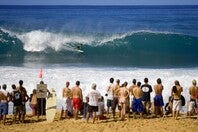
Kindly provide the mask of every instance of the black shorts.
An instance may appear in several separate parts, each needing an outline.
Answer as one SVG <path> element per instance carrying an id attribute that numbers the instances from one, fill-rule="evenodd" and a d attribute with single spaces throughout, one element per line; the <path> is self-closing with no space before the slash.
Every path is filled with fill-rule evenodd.
<path id="1" fill-rule="evenodd" d="M 107 107 L 112 107 L 112 104 L 113 100 L 111 100 L 107 99 Z"/>
<path id="2" fill-rule="evenodd" d="M 97 112 L 98 110 L 98 106 L 92 106 L 88 105 L 88 112 Z"/>

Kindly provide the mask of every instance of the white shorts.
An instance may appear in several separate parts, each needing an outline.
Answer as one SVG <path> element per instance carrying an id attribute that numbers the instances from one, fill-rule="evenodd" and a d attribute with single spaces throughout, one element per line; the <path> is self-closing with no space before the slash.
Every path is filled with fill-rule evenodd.
<path id="1" fill-rule="evenodd" d="M 173 100 L 173 111 L 180 111 L 182 106 L 182 104 L 181 100 Z"/>
<path id="2" fill-rule="evenodd" d="M 67 107 L 68 107 L 66 102 L 67 100 L 67 98 L 63 98 L 61 102 L 62 107 L 62 111 L 63 109 L 64 111 L 68 109 Z"/>
<path id="3" fill-rule="evenodd" d="M 189 102 L 188 111 L 190 111 L 194 110 L 195 106 L 195 101 L 191 101 Z"/>

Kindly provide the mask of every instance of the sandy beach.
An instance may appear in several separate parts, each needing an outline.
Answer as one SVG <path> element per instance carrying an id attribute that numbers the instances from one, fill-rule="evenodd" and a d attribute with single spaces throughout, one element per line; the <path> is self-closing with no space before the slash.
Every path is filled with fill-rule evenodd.
<path id="1" fill-rule="evenodd" d="M 129 120 L 123 121 L 119 121 L 119 118 L 115 119 L 115 120 L 111 118 L 106 120 L 99 120 L 94 124 L 90 123 L 92 122 L 86 123 L 86 121 L 80 119 L 78 120 L 74 120 L 73 118 L 69 119 L 59 120 L 60 114 L 60 112 L 58 111 L 55 118 L 54 122 L 50 123 L 45 122 L 45 117 L 41 117 L 39 121 L 37 121 L 36 117 L 30 117 L 29 113 L 26 118 L 26 123 L 22 124 L 23 123 L 15 124 L 11 124 L 12 120 L 11 121 L 11 117 L 9 114 L 8 119 L 6 125 L 0 124 L 0 129 L 1 131 L 12 132 L 24 132 L 28 131 L 35 132 L 44 132 L 48 131 L 65 132 L 85 132 L 89 131 L 94 132 L 119 132 L 134 131 L 143 132 L 147 131 L 158 132 L 187 132 L 185 131 L 191 132 L 195 132 L 198 128 L 198 120 L 194 118 L 195 119 L 190 119 L 185 117 L 185 115 L 180 116 L 179 120 L 175 120 L 174 121 L 172 117 L 159 118 L 141 119 L 136 119 L 130 118 Z"/>

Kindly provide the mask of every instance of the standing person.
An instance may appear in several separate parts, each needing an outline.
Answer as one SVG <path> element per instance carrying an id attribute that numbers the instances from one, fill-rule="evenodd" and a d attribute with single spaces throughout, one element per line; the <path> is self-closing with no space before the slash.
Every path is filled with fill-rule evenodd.
<path id="1" fill-rule="evenodd" d="M 92 87 L 92 90 L 88 93 L 87 97 L 89 98 L 88 107 L 87 119 L 87 123 L 88 123 L 91 111 L 92 113 L 93 111 L 93 124 L 95 122 L 96 114 L 96 113 L 98 110 L 98 101 L 101 97 L 101 93 L 100 95 L 99 91 L 96 90 L 96 85 L 94 82 L 91 87 Z"/>
<path id="2" fill-rule="evenodd" d="M 133 96 L 133 88 L 137 87 L 136 83 L 136 79 L 134 79 L 132 80 L 132 84 L 129 88 L 129 91 L 132 96 Z"/>
<path id="3" fill-rule="evenodd" d="M 190 101 L 188 107 L 188 113 L 190 118 L 191 116 L 191 115 L 194 111 L 197 106 L 196 105 L 196 94 L 198 91 L 198 87 L 195 85 L 197 84 L 196 80 L 193 80 L 192 83 L 192 85 L 189 89 Z"/>
<path id="4" fill-rule="evenodd" d="M 144 83 L 146 83 L 142 85 L 141 88 L 143 92 L 142 98 L 144 110 L 144 113 L 149 114 L 150 113 L 149 110 L 151 106 L 150 95 L 152 91 L 152 86 L 148 84 L 148 78 L 144 78 Z"/>
<path id="5" fill-rule="evenodd" d="M 22 102 L 22 109 L 21 107 L 22 111 L 19 116 L 19 117 L 22 122 L 23 123 L 24 123 L 26 112 L 26 107 L 25 103 L 29 100 L 29 97 L 26 90 L 23 86 L 23 82 L 21 79 L 19 82 L 19 87 L 18 87 L 20 94 L 21 92 Z"/>
<path id="6" fill-rule="evenodd" d="M 0 110 L 3 120 L 3 124 L 5 125 L 6 120 L 6 116 L 8 113 L 8 103 L 10 99 L 9 98 L 10 96 L 8 91 L 6 90 L 7 86 L 6 84 L 3 84 L 2 89 L 0 91 Z"/>
<path id="7" fill-rule="evenodd" d="M 37 85 L 37 92 L 39 95 L 40 91 L 41 93 L 44 92 L 43 90 L 47 91 L 46 92 L 46 94 L 44 94 L 44 97 L 38 97 L 38 95 L 37 96 L 37 120 L 39 120 L 39 116 L 42 115 L 46 115 L 46 97 L 50 95 L 50 93 L 48 89 L 47 90 L 47 86 L 48 85 L 44 84 L 44 81 L 40 81 L 40 84 L 39 85 L 43 85 L 44 89 L 40 90 L 39 91 L 39 87 Z"/>
<path id="8" fill-rule="evenodd" d="M 176 120 L 178 118 L 179 112 L 180 111 L 182 106 L 181 97 L 181 93 L 183 90 L 183 89 L 180 85 L 179 81 L 177 79 L 175 82 L 175 86 L 173 86 L 171 93 L 171 94 L 173 98 L 173 116 Z"/>
<path id="9" fill-rule="evenodd" d="M 32 95 L 31 93 L 30 96 L 30 104 L 29 104 L 32 110 L 32 116 L 38 115 L 37 114 L 37 100 L 36 89 L 33 89 Z"/>
<path id="10" fill-rule="evenodd" d="M 82 91 L 80 87 L 79 88 L 80 84 L 80 81 L 76 81 L 76 86 L 73 87 L 71 91 L 73 104 L 74 110 L 74 117 L 76 121 L 78 118 L 78 113 L 81 107 L 82 102 L 83 98 Z"/>
<path id="11" fill-rule="evenodd" d="M 121 119 L 122 121 L 125 120 L 126 109 L 127 103 L 127 99 L 129 96 L 129 92 L 127 88 L 126 88 L 128 83 L 126 82 L 124 82 L 124 83 L 120 89 L 119 89 L 118 93 L 119 99 L 119 103 L 121 107 Z"/>
<path id="12" fill-rule="evenodd" d="M 67 80 L 65 88 L 63 88 L 62 95 L 62 103 L 61 118 L 60 116 L 61 120 L 63 118 L 70 117 L 68 116 L 69 112 L 70 114 L 72 114 L 71 111 L 72 107 L 71 109 L 72 106 L 71 101 L 71 91 L 69 87 L 70 84 Z"/>
<path id="13" fill-rule="evenodd" d="M 109 87 L 108 85 L 106 92 L 107 90 L 107 95 L 106 93 L 107 99 L 107 114 L 109 114 L 109 110 L 111 106 L 112 109 L 113 95 L 113 90 L 115 86 L 113 83 L 114 82 L 114 78 L 110 78 L 109 82 L 110 81 Z"/>
<path id="14" fill-rule="evenodd" d="M 164 103 L 162 94 L 163 88 L 163 86 L 160 78 L 157 79 L 157 84 L 155 85 L 154 86 L 155 95 L 154 100 L 154 112 L 157 116 L 159 113 L 162 117 L 163 115 L 163 109 Z"/>
<path id="15" fill-rule="evenodd" d="M 132 103 L 133 118 L 135 119 L 136 117 L 136 113 L 140 113 L 140 118 L 144 117 L 143 116 L 143 109 L 142 98 L 143 92 L 141 88 L 140 89 L 141 85 L 141 82 L 138 82 L 137 85 L 137 87 L 133 88 L 133 93 L 134 97 Z"/>
<path id="16" fill-rule="evenodd" d="M 99 120 L 103 120 L 106 119 L 106 116 L 104 116 L 105 111 L 104 104 L 104 99 L 102 95 L 101 97 L 98 101 L 98 112 L 96 112 L 97 117 Z"/>
<path id="17" fill-rule="evenodd" d="M 13 84 L 12 87 L 13 90 L 11 94 L 11 100 L 13 103 L 13 122 L 16 123 L 16 117 L 19 116 L 17 117 L 21 116 L 19 114 L 23 112 L 22 109 L 22 97 L 20 91 L 17 89 L 15 84 Z"/>
<path id="18" fill-rule="evenodd" d="M 116 84 L 114 88 L 113 89 L 113 95 L 112 108 L 113 118 L 115 118 L 115 114 L 116 108 L 117 107 L 119 102 L 118 99 L 118 91 L 120 87 L 120 81 L 118 78 L 116 81 Z M 120 116 L 120 110 L 118 107 L 119 113 L 119 118 Z"/>

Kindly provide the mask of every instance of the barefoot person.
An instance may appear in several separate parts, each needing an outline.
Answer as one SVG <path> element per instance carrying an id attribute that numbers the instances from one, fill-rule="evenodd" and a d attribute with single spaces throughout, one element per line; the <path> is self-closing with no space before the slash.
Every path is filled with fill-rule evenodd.
<path id="1" fill-rule="evenodd" d="M 31 93 L 30 96 L 30 104 L 29 104 L 32 110 L 32 116 L 38 115 L 37 114 L 37 100 L 36 89 L 33 89 L 32 95 Z"/>
<path id="2" fill-rule="evenodd" d="M 21 116 L 19 114 L 23 112 L 22 109 L 22 99 L 21 94 L 18 89 L 17 89 L 15 84 L 13 84 L 12 87 L 13 90 L 11 94 L 11 100 L 13 103 L 13 122 L 16 123 L 16 117 L 19 116 L 17 117 Z"/>
<path id="3" fill-rule="evenodd" d="M 109 82 L 110 81 L 109 87 L 108 85 L 106 92 L 107 90 L 107 95 L 106 93 L 107 99 L 107 114 L 109 114 L 109 110 L 111 106 L 112 109 L 113 95 L 113 90 L 115 86 L 113 83 L 114 82 L 114 78 L 110 78 Z"/>
<path id="4" fill-rule="evenodd" d="M 163 107 L 164 105 L 162 93 L 163 89 L 163 84 L 162 86 L 161 80 L 159 77 L 157 80 L 157 84 L 155 85 L 154 86 L 155 95 L 154 100 L 154 112 L 156 115 L 160 114 L 158 115 L 163 116 Z"/>
<path id="5" fill-rule="evenodd" d="M 141 88 L 140 89 L 141 83 L 142 82 L 138 82 L 137 85 L 137 87 L 133 88 L 133 93 L 134 97 L 132 103 L 133 118 L 135 119 L 136 117 L 136 113 L 139 113 L 141 118 L 143 117 L 143 109 L 142 98 L 141 100 L 143 93 L 143 92 Z"/>
<path id="6" fill-rule="evenodd" d="M 62 95 L 62 104 L 61 117 L 60 116 L 61 119 L 64 118 L 68 117 L 68 112 L 72 110 L 71 109 L 70 106 L 71 108 L 71 103 L 68 102 L 71 102 L 71 89 L 70 91 L 69 86 L 70 84 L 67 80 L 65 88 L 63 88 Z"/>
<path id="7" fill-rule="evenodd" d="M 82 91 L 80 87 L 79 88 L 80 84 L 80 81 L 76 81 L 76 86 L 73 87 L 71 91 L 72 98 L 74 110 L 74 117 L 76 121 L 78 118 L 78 113 L 81 107 L 82 102 L 83 98 Z"/>
<path id="8" fill-rule="evenodd" d="M 119 103 L 121 107 L 121 120 L 125 120 L 126 110 L 127 103 L 126 105 L 127 102 L 127 98 L 129 97 L 129 92 L 127 88 L 126 88 L 128 83 L 126 82 L 124 82 L 123 87 L 122 87 L 118 90 L 119 102 Z"/>
<path id="9" fill-rule="evenodd" d="M 21 119 L 22 123 L 24 123 L 26 112 L 26 107 L 25 103 L 29 100 L 29 97 L 26 90 L 23 86 L 23 82 L 21 79 L 19 82 L 19 87 L 18 87 L 20 94 L 21 92 L 22 102 L 22 109 L 21 107 L 22 111 L 20 114 L 20 117 L 18 117 L 23 119 Z"/>
<path id="10" fill-rule="evenodd" d="M 113 89 L 113 97 L 112 106 L 112 110 L 113 118 L 115 118 L 115 114 L 116 108 L 117 107 L 119 102 L 118 99 L 118 93 L 117 93 L 120 87 L 120 81 L 118 78 L 116 81 L 116 84 L 114 88 Z M 119 117 L 120 115 L 120 110 L 118 107 L 119 113 Z"/>
<path id="11" fill-rule="evenodd" d="M 92 87 L 92 89 L 88 94 L 87 96 L 89 100 L 88 105 L 88 111 L 87 116 L 86 120 L 87 118 L 87 123 L 88 123 L 91 111 L 92 113 L 93 111 L 93 124 L 95 122 L 96 114 L 96 113 L 98 110 L 98 101 L 101 97 L 101 93 L 100 95 L 99 91 L 96 90 L 96 85 L 94 82 L 91 87 Z"/>
<path id="12" fill-rule="evenodd" d="M 189 89 L 190 101 L 188 107 L 188 113 L 190 118 L 191 116 L 195 110 L 196 104 L 196 94 L 198 91 L 198 87 L 195 85 L 197 84 L 195 79 L 194 81 L 193 79 L 192 84 L 192 85 Z"/>
<path id="13" fill-rule="evenodd" d="M 182 106 L 181 97 L 181 93 L 183 90 L 183 89 L 180 85 L 179 81 L 176 80 L 175 82 L 175 86 L 173 86 L 171 94 L 173 98 L 173 116 L 176 120 L 178 118 L 179 112 L 180 111 Z"/>
<path id="14" fill-rule="evenodd" d="M 5 125 L 6 120 L 6 116 L 8 113 L 8 108 L 9 96 L 9 92 L 6 90 L 7 86 L 6 84 L 3 84 L 2 89 L 0 91 L 0 111 L 3 118 L 3 124 Z"/>
<path id="15" fill-rule="evenodd" d="M 152 91 L 152 89 L 151 85 L 148 84 L 148 78 L 145 78 L 144 81 L 145 84 L 142 85 L 141 88 L 143 92 L 142 98 L 144 110 L 144 114 L 145 112 L 147 115 L 151 112 L 149 110 L 151 106 L 150 95 Z"/>

